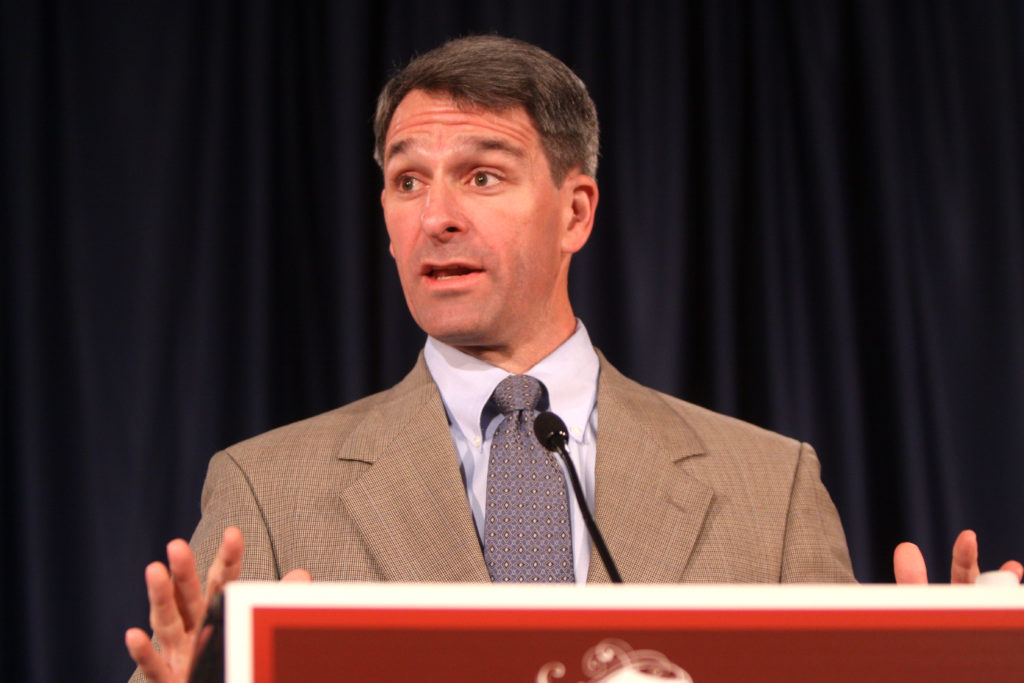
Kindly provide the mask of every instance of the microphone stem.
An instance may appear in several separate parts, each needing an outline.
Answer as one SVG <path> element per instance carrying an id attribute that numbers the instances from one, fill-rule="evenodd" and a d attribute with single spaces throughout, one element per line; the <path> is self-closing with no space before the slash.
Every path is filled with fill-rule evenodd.
<path id="1" fill-rule="evenodd" d="M 564 445 L 558 443 L 557 451 L 564 461 L 572 486 L 586 526 L 612 582 L 622 584 L 622 580 L 601 534 L 590 512 L 585 499 L 580 481 L 575 468 Z"/>

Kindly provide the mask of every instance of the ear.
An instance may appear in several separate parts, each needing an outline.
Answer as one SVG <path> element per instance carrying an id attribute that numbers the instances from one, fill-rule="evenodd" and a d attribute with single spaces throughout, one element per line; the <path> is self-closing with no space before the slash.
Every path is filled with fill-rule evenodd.
<path id="1" fill-rule="evenodd" d="M 563 182 L 562 191 L 565 195 L 566 206 L 565 227 L 562 238 L 562 250 L 567 253 L 575 253 L 583 247 L 589 238 L 592 229 L 599 197 L 598 187 L 596 181 L 588 175 L 577 172 L 569 175 Z"/>

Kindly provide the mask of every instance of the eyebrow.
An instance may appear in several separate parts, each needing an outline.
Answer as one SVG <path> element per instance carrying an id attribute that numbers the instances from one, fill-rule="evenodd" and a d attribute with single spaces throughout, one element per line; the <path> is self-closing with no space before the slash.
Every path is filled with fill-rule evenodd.
<path id="1" fill-rule="evenodd" d="M 408 139 L 403 139 L 394 143 L 388 147 L 385 153 L 384 159 L 386 164 L 393 157 L 406 151 L 409 141 Z"/>
<path id="2" fill-rule="evenodd" d="M 525 150 L 521 146 L 514 145 L 503 139 L 497 138 L 470 138 L 471 147 L 476 151 L 496 151 L 503 152 L 518 158 L 525 158 L 526 154 Z"/>
<path id="3" fill-rule="evenodd" d="M 520 146 L 512 144 L 502 138 L 486 137 L 471 137 L 466 140 L 466 146 L 473 151 L 498 151 L 517 158 L 523 158 L 527 156 L 526 151 Z M 385 163 L 389 162 L 393 157 L 407 152 L 411 147 L 415 146 L 415 138 L 405 138 L 397 141 L 387 148 L 385 155 Z"/>

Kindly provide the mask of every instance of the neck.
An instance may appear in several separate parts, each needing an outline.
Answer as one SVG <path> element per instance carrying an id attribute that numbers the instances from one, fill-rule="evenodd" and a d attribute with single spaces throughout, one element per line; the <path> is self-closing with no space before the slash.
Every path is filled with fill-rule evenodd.
<path id="1" fill-rule="evenodd" d="M 576 321 L 574 316 L 570 316 L 570 320 L 545 335 L 517 344 L 486 346 L 455 346 L 458 350 L 512 374 L 523 374 L 553 352 L 573 335 L 576 329 Z"/>

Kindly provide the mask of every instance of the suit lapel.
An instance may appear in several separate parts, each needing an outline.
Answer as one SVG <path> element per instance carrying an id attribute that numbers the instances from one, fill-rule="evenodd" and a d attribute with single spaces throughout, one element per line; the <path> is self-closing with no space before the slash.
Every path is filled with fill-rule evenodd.
<path id="1" fill-rule="evenodd" d="M 621 575 L 626 583 L 680 581 L 714 494 L 710 487 L 686 474 L 676 463 L 684 458 L 700 456 L 704 449 L 699 439 L 680 416 L 656 393 L 624 377 L 602 357 L 598 396 L 598 432 L 596 470 L 595 517 Z M 609 578 L 596 551 L 592 548 L 588 582 L 608 582 Z"/>
<path id="2" fill-rule="evenodd" d="M 388 581 L 489 581 L 442 402 L 421 357 L 413 371 L 391 391 L 389 400 L 377 406 L 350 435 L 340 449 L 338 458 L 372 464 L 368 471 L 340 494 L 349 516 Z M 698 437 L 659 395 L 622 376 L 602 355 L 598 399 L 599 420 L 596 471 L 595 517 L 625 582 L 672 582 L 681 578 L 713 497 L 712 488 L 686 474 L 676 463 L 685 458 L 700 455 L 704 449 Z M 610 581 L 596 550 L 592 550 L 588 582 Z"/>
<path id="3" fill-rule="evenodd" d="M 394 400 L 374 411 L 352 434 L 342 448 L 338 457 L 372 463 L 371 468 L 341 494 L 346 509 L 388 581 L 489 581 L 488 575 L 467 499 L 443 404 L 421 357 L 413 371 L 393 390 Z"/>

